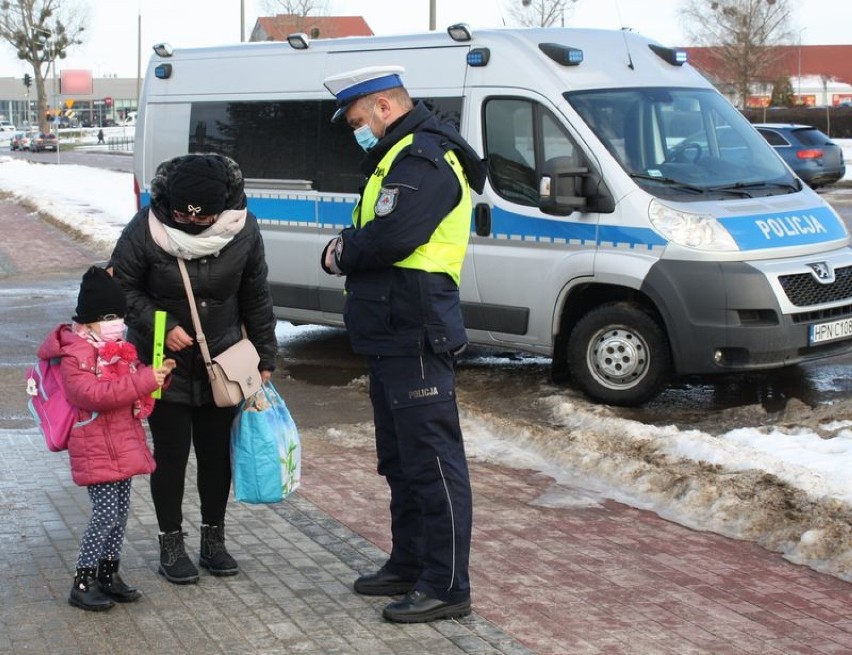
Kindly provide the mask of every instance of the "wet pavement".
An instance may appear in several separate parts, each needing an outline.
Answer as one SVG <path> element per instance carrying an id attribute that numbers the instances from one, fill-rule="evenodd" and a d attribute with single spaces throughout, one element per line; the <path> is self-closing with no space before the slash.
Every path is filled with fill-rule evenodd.
<path id="1" fill-rule="evenodd" d="M 145 477 L 136 478 L 122 572 L 145 593 L 141 601 L 98 614 L 82 612 L 66 604 L 79 539 L 88 515 L 88 495 L 71 482 L 65 453 L 48 453 L 24 410 L 23 373 L 44 333 L 72 311 L 78 279 L 88 263 L 102 256 L 6 202 L 0 202 L 0 225 L 8 237 L 0 247 L 0 305 L 8 337 L 0 342 L 0 509 L 0 653 L 232 653 L 249 654 L 532 653 L 562 655 L 807 654 L 852 652 L 852 614 L 849 583 L 793 564 L 757 545 L 688 529 L 641 510 L 610 501 L 589 507 L 581 489 L 561 489 L 562 506 L 554 507 L 545 502 L 554 480 L 537 472 L 472 461 L 474 528 L 471 572 L 474 614 L 461 620 L 403 627 L 383 621 L 380 610 L 389 599 L 361 597 L 350 591 L 354 577 L 381 564 L 390 546 L 385 482 L 375 472 L 375 454 L 362 440 L 346 438 L 369 430 L 370 408 L 363 384 L 343 384 L 332 372 L 340 363 L 345 342 L 330 332 L 311 362 L 284 361 L 274 379 L 301 430 L 303 445 L 303 487 L 285 502 L 267 506 L 230 505 L 227 523 L 228 545 L 241 565 L 241 574 L 229 579 L 203 575 L 197 586 L 174 586 L 156 574 L 156 524 Z M 187 544 L 197 554 L 199 515 L 193 480 L 187 479 Z M 315 377 L 296 366 L 315 367 Z"/>

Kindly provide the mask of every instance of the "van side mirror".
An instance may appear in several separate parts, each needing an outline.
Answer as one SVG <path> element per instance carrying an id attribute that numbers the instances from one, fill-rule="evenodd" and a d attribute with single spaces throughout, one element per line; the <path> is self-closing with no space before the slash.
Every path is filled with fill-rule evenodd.
<path id="1" fill-rule="evenodd" d="M 578 167 L 570 157 L 556 157 L 545 162 L 539 184 L 540 207 L 543 212 L 555 215 L 567 215 L 576 210 L 583 210 L 586 205 L 586 200 L 581 194 L 581 185 L 582 177 L 590 172 L 587 167 Z"/>
<path id="2" fill-rule="evenodd" d="M 553 215 L 568 215 L 576 210 L 609 213 L 614 212 L 614 200 L 598 173 L 585 166 L 578 166 L 571 157 L 555 157 L 544 163 L 539 184 L 539 205 L 542 212 Z"/>

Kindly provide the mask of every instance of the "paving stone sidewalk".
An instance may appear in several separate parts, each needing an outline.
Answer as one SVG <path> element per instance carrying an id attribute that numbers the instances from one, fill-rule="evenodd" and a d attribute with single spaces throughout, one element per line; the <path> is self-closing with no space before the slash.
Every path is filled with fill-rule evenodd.
<path id="1" fill-rule="evenodd" d="M 499 653 L 525 655 L 532 653 L 480 616 L 423 625 L 400 626 L 383 621 L 380 611 L 389 599 L 360 597 L 350 589 L 357 571 L 372 569 L 383 561 L 385 555 L 374 545 L 297 494 L 281 504 L 265 506 L 231 505 L 227 527 L 229 548 L 242 565 L 239 576 L 217 579 L 202 572 L 198 585 L 174 586 L 155 573 L 157 560 L 156 523 L 145 477 L 135 478 L 131 514 L 122 562 L 123 577 L 143 590 L 144 596 L 138 603 L 119 605 L 105 613 L 85 613 L 66 604 L 79 542 L 88 517 L 89 503 L 86 491 L 71 482 L 66 453 L 48 453 L 38 432 L 0 430 L 0 650 L 2 654 L 67 655 L 129 655 L 153 653 L 256 655 L 299 653 L 309 655 L 451 653 Z M 190 468 L 185 509 L 187 518 L 199 514 L 194 487 L 194 470 Z M 185 526 L 190 552 L 197 553 L 199 524 L 188 520 Z"/>

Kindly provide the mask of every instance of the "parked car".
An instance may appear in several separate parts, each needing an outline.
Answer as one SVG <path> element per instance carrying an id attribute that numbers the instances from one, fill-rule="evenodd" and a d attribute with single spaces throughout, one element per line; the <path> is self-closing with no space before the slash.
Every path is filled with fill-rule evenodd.
<path id="1" fill-rule="evenodd" d="M 29 147 L 30 151 L 37 152 L 44 150 L 48 150 L 57 151 L 58 147 L 58 138 L 56 134 L 50 133 L 39 133 L 30 140 Z"/>
<path id="2" fill-rule="evenodd" d="M 16 132 L 10 141 L 10 150 L 29 150 L 31 140 L 37 134 L 33 132 Z"/>
<path id="3" fill-rule="evenodd" d="M 842 148 L 830 140 L 828 136 L 812 126 L 800 124 L 761 123 L 753 125 L 758 131 L 776 150 L 790 167 L 805 183 L 814 188 L 835 183 L 844 177 L 846 172 Z"/>
<path id="4" fill-rule="evenodd" d="M 23 132 L 17 132 L 12 135 L 10 142 L 10 150 L 19 150 L 23 149 L 21 145 L 22 140 L 25 138 L 26 134 Z"/>

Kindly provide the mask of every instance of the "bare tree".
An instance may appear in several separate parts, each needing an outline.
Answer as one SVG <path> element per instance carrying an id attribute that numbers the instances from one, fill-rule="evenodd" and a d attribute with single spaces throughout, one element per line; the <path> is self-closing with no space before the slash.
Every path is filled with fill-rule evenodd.
<path id="1" fill-rule="evenodd" d="M 52 63 L 55 67 L 55 59 L 64 59 L 69 48 L 82 43 L 80 39 L 86 20 L 85 10 L 66 0 L 1 0 L 0 5 L 0 38 L 10 44 L 15 50 L 18 58 L 32 65 L 36 89 L 38 118 L 40 129 L 46 132 L 48 128 L 48 97 L 45 91 L 45 82 Z"/>
<path id="2" fill-rule="evenodd" d="M 295 23 L 297 31 L 307 31 L 304 25 L 303 19 L 309 16 L 319 16 L 326 15 L 328 2 L 325 0 L 265 0 L 261 3 L 264 10 L 273 15 L 280 14 L 297 16 Z"/>
<path id="3" fill-rule="evenodd" d="M 326 14 L 328 4 L 327 0 L 264 0 L 261 5 L 265 11 L 271 14 L 285 14 L 305 17 L 311 15 L 315 16 Z"/>
<path id="4" fill-rule="evenodd" d="M 745 107 L 753 84 L 759 82 L 770 82 L 777 55 L 776 46 L 790 42 L 792 38 L 790 0 L 683 0 L 679 13 L 688 36 L 695 45 L 712 47 L 711 56 L 717 60 L 714 77 L 721 86 L 728 86 L 735 92 L 741 107 Z"/>
<path id="5" fill-rule="evenodd" d="M 550 27 L 556 25 L 564 25 L 566 9 L 570 8 L 578 0 L 520 0 L 520 7 L 517 1 L 511 3 L 509 13 L 518 24 L 528 27 Z"/>

